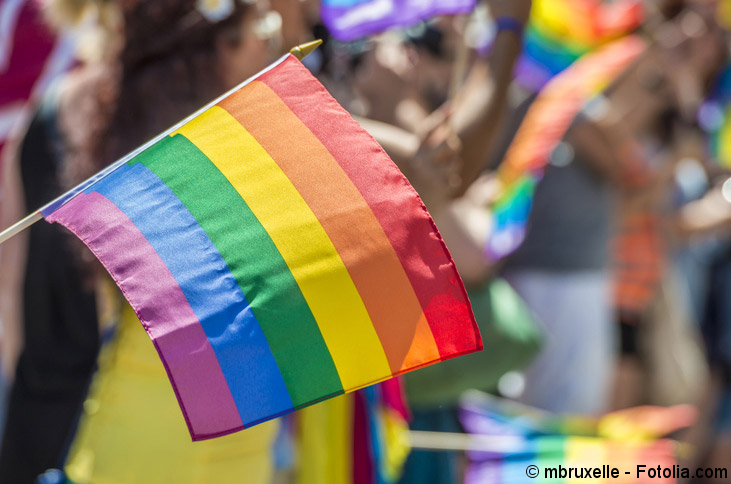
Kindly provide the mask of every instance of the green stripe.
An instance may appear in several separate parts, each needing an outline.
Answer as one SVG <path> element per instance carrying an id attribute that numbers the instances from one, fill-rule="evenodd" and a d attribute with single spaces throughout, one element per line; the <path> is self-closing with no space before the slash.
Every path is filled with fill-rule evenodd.
<path id="1" fill-rule="evenodd" d="M 554 468 L 558 470 L 559 465 L 566 467 L 567 463 L 565 459 L 565 450 L 567 438 L 564 436 L 546 436 L 544 437 L 539 437 L 537 443 L 537 464 L 540 470 L 539 478 L 535 481 L 541 484 L 564 484 L 565 480 L 560 478 L 546 479 L 546 467 Z"/>
<path id="2" fill-rule="evenodd" d="M 132 160 L 129 164 L 142 163 L 158 176 L 183 203 L 207 234 L 231 270 L 259 322 L 282 374 L 295 407 L 342 392 L 342 386 L 336 368 L 313 315 L 288 267 L 271 239 L 248 206 L 225 177 L 199 149 L 181 134 L 161 141 Z"/>

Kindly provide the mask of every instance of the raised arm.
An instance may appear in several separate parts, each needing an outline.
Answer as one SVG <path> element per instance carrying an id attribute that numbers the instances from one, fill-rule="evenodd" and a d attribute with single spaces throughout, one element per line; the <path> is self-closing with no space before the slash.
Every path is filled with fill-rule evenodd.
<path id="1" fill-rule="evenodd" d="M 454 100 L 450 109 L 451 114 L 445 122 L 430 132 L 423 142 L 419 157 L 422 163 L 438 163 L 437 155 L 450 143 L 454 147 L 455 136 L 459 141 L 457 148 L 461 164 L 459 171 L 459 178 L 451 189 L 450 198 L 462 195 L 481 172 L 490 152 L 493 148 L 500 123 L 507 106 L 507 94 L 513 75 L 513 70 L 522 48 L 522 29 L 528 18 L 531 4 L 531 0 L 487 0 L 491 13 L 498 23 L 498 30 L 490 54 L 486 60 L 477 62 L 470 72 L 463 87 Z"/>

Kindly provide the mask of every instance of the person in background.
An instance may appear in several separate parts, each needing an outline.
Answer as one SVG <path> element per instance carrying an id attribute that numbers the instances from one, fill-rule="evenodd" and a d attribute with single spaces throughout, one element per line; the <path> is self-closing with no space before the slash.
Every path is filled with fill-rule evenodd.
<path id="1" fill-rule="evenodd" d="M 507 261 L 505 275 L 543 322 L 547 337 L 545 350 L 528 371 L 522 401 L 558 413 L 598 414 L 611 406 L 611 382 L 619 342 L 614 320 L 610 247 L 615 231 L 614 220 L 621 214 L 626 230 L 635 229 L 626 223 L 638 220 L 648 224 L 641 234 L 649 241 L 652 258 L 643 259 L 645 275 L 651 274 L 646 289 L 648 296 L 642 304 L 649 318 L 650 303 L 658 304 L 660 281 L 667 277 L 660 266 L 664 258 L 657 246 L 669 236 L 662 231 L 662 218 L 668 209 L 674 161 L 670 152 L 675 141 L 674 123 L 687 117 L 697 105 L 703 84 L 711 72 L 694 72 L 691 59 L 711 65 L 719 61 L 716 30 L 709 25 L 696 40 L 686 26 L 705 21 L 692 9 L 671 20 L 665 20 L 648 32 L 653 37 L 649 47 L 610 87 L 581 113 L 556 151 L 536 191 L 525 242 Z M 690 54 L 692 46 L 704 45 L 702 60 Z M 626 284 L 628 273 L 620 273 Z"/>
<path id="2" fill-rule="evenodd" d="M 0 37 L 0 119 L 0 181 L 3 177 L 4 147 L 22 131 L 35 104 L 51 82 L 72 66 L 75 58 L 75 37 L 66 30 L 56 35 L 42 20 L 41 4 L 31 0 L 15 0 L 0 3 L 0 23 L 2 30 Z M 11 384 L 22 338 L 20 327 L 2 324 L 3 315 L 0 309 L 0 433 L 3 427 L 6 397 Z M 0 308 L 4 307 L 3 298 L 16 296 L 16 288 L 0 282 Z M 3 193 L 0 189 L 0 211 L 2 206 Z M 10 193 L 8 198 L 13 198 L 16 194 Z M 6 151 L 14 150 L 11 145 Z M 15 210 L 12 206 L 5 209 Z"/>
<path id="3" fill-rule="evenodd" d="M 75 38 L 68 32 L 55 33 L 44 21 L 40 2 L 32 0 L 13 0 L 0 3 L 0 24 L 4 28 L 0 38 L 0 86 L 4 86 L 0 93 L 0 152 L 10 136 L 13 129 L 24 117 L 33 102 L 37 100 L 52 80 L 67 70 L 75 60 Z"/>
<path id="4" fill-rule="evenodd" d="M 83 55 L 92 63 L 98 53 L 95 49 L 86 49 L 83 54 L 73 48 L 80 32 L 81 11 L 77 8 L 86 2 L 69 2 L 75 7 L 57 10 L 61 3 L 46 2 L 42 5 L 60 32 L 56 46 L 48 58 L 45 67 L 38 65 L 39 59 L 35 57 L 51 47 L 52 29 L 43 23 L 40 13 L 41 3 L 33 1 L 3 2 L 3 26 L 17 27 L 18 38 L 13 37 L 14 29 L 3 30 L 5 47 L 18 46 L 27 56 L 10 55 L 10 69 L 20 62 L 23 67 L 19 73 L 7 72 L 10 89 L 6 93 L 18 95 L 24 83 L 34 81 L 33 76 L 43 72 L 34 87 L 26 86 L 26 91 L 31 97 L 0 156 L 3 170 L 1 210 L 2 218 L 0 225 L 4 227 L 24 216 L 28 205 L 38 206 L 47 201 L 42 192 L 50 187 L 56 170 L 54 165 L 35 163 L 35 157 L 44 149 L 31 143 L 21 143 L 37 105 L 55 83 L 60 74 L 74 62 L 75 57 Z M 4 334 L 1 350 L 4 374 L 13 385 L 8 409 L 12 427 L 21 422 L 21 433 L 27 433 L 30 439 L 36 438 L 41 428 L 47 430 L 49 439 L 34 446 L 26 460 L 11 460 L 10 465 L 20 468 L 27 464 L 53 460 L 59 448 L 63 446 L 68 424 L 77 412 L 79 401 L 70 404 L 57 390 L 56 385 L 71 385 L 70 393 L 74 392 L 75 382 L 65 378 L 51 379 L 52 384 L 47 386 L 35 377 L 34 370 L 23 371 L 19 382 L 16 366 L 26 338 L 34 340 L 30 345 L 42 354 L 45 348 L 35 344 L 36 331 L 27 331 L 22 322 L 25 314 L 46 315 L 48 295 L 42 288 L 45 280 L 64 273 L 63 264 L 58 257 L 50 261 L 42 256 L 26 265 L 28 238 L 27 233 L 7 241 L 0 250 L 0 320 Z M 35 178 L 31 187 L 23 187 L 17 157 L 21 151 L 34 160 L 24 174 Z M 39 290 L 26 306 L 23 302 L 24 286 L 33 276 Z M 66 364 L 76 365 L 84 359 L 83 355 L 78 358 L 67 354 L 62 357 Z M 48 394 L 58 398 L 53 403 L 54 413 L 43 401 Z M 84 35 L 99 34 L 88 21 L 83 29 Z M 93 44 L 102 46 L 107 37 L 96 35 Z M 7 463 L 2 456 L 8 455 L 6 450 L 0 453 L 0 468 L 4 469 Z M 58 316 L 60 322 L 70 315 L 80 316 L 72 310 Z M 22 449 L 23 445 L 12 439 L 3 448 L 18 446 Z M 70 287 L 66 294 L 78 296 L 81 291 Z M 78 343 L 85 339 L 74 334 L 70 339 Z M 23 428 L 23 418 L 32 417 Z M 4 429 L 4 436 L 17 430 L 13 430 Z M 18 435 L 22 442 L 25 437 Z"/>
<path id="5" fill-rule="evenodd" d="M 614 354 L 617 341 L 612 313 L 609 256 L 614 188 L 606 172 L 600 171 L 604 165 L 619 171 L 621 165 L 606 142 L 601 143 L 603 134 L 586 114 L 580 114 L 550 158 L 544 174 L 536 188 L 524 242 L 505 262 L 503 274 L 537 316 L 545 336 L 543 351 L 527 371 L 521 401 L 532 406 L 563 414 L 598 414 L 608 409 L 612 377 L 615 363 Z"/>
<path id="6" fill-rule="evenodd" d="M 13 245 L 3 246 L 3 277 L 9 276 L 6 267 L 18 272 L 12 278 L 22 281 L 23 296 L 2 309 L 20 319 L 26 340 L 18 363 L 0 459 L 0 482 L 31 483 L 48 468 L 62 468 L 95 366 L 99 344 L 99 320 L 119 314 L 114 342 L 108 344 L 92 397 L 83 407 L 84 413 L 68 469 L 77 482 L 226 482 L 245 475 L 248 482 L 267 483 L 272 472 L 269 451 L 277 429 L 276 421 L 215 441 L 192 444 L 163 366 L 139 321 L 116 290 L 105 290 L 104 275 L 86 250 L 56 225 L 36 224 Z M 74 69 L 43 101 L 7 170 L 15 176 L 5 182 L 23 187 L 20 212 L 39 206 L 81 181 L 267 65 L 281 46 L 265 12 L 244 1 L 198 2 L 194 0 L 127 0 L 108 4 L 119 9 L 118 22 L 109 29 L 117 38 L 103 62 Z M 5 265 L 5 261 L 27 261 L 21 264 Z M 15 220 L 3 219 L 3 227 Z"/>

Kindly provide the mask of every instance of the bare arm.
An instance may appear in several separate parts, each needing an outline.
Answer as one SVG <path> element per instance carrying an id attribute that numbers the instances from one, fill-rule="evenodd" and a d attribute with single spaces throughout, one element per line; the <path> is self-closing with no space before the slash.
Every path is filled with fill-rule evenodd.
<path id="1" fill-rule="evenodd" d="M 413 157 L 418 147 L 419 139 L 412 133 L 393 125 L 372 119 L 354 115 L 353 118 L 367 131 L 375 138 L 403 171 L 407 169 L 404 165 L 406 161 Z"/>
<path id="2" fill-rule="evenodd" d="M 728 237 L 731 233 L 731 203 L 723 195 L 721 187 L 716 187 L 710 191 L 702 198 L 689 203 L 682 207 L 675 220 L 675 226 L 676 234 L 682 238 L 701 237 L 714 235 Z"/>
<path id="3" fill-rule="evenodd" d="M 444 188 L 449 184 L 449 179 L 453 176 L 452 165 L 447 164 L 421 165 L 415 166 L 415 155 L 419 146 L 419 138 L 414 134 L 396 126 L 367 118 L 354 116 L 361 126 L 377 140 L 393 160 L 419 194 L 428 209 L 432 211 L 442 207 L 448 202 Z"/>
<path id="4" fill-rule="evenodd" d="M 2 324 L 2 338 L 0 342 L 0 355 L 3 373 L 11 380 L 14 376 L 16 363 L 23 344 L 22 329 L 22 303 L 24 275 L 27 254 L 28 234 L 24 232 L 1 244 L 0 249 L 0 316 L 0 324 Z M 21 138 L 18 136 L 10 139 L 1 154 L 3 158 L 2 203 L 0 207 L 0 228 L 5 228 L 23 217 L 26 211 L 17 154 Z"/>
<path id="5" fill-rule="evenodd" d="M 460 157 L 462 162 L 461 182 L 455 194 L 462 195 L 483 170 L 485 162 L 494 146 L 496 136 L 507 107 L 507 93 L 512 79 L 513 69 L 521 49 L 522 39 L 514 31 L 504 30 L 497 35 L 488 64 L 479 62 L 472 70 L 466 82 L 462 93 L 455 101 L 454 113 L 451 119 L 451 128 L 461 141 Z"/>
<path id="6" fill-rule="evenodd" d="M 507 94 L 513 75 L 513 70 L 522 46 L 522 38 L 519 33 L 511 29 L 501 29 L 495 38 L 489 59 L 485 62 L 477 62 L 470 72 L 463 87 L 454 100 L 450 109 L 451 117 L 431 131 L 424 141 L 419 154 L 422 163 L 443 163 L 447 153 L 451 150 L 456 151 L 460 162 L 457 182 L 445 189 L 451 198 L 461 196 L 477 178 L 483 169 L 490 152 L 493 148 L 503 115 L 507 107 Z M 530 0 L 489 0 L 490 11 L 495 18 L 508 18 L 523 25 L 527 20 L 531 4 Z"/>
<path id="7" fill-rule="evenodd" d="M 622 166 L 617 147 L 621 140 L 607 132 L 608 128 L 585 118 L 577 119 L 567 133 L 566 139 L 574 148 L 582 161 L 587 164 L 589 168 L 599 176 L 618 186 L 621 186 L 623 173 Z"/>

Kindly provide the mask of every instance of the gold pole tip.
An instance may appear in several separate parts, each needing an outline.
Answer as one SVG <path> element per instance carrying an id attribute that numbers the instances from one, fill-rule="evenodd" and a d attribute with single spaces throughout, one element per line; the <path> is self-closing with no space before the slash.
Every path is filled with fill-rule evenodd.
<path id="1" fill-rule="evenodd" d="M 296 57 L 301 61 L 305 57 L 311 53 L 323 43 L 322 39 L 318 39 L 313 41 L 298 45 L 292 48 L 289 52 Z"/>

